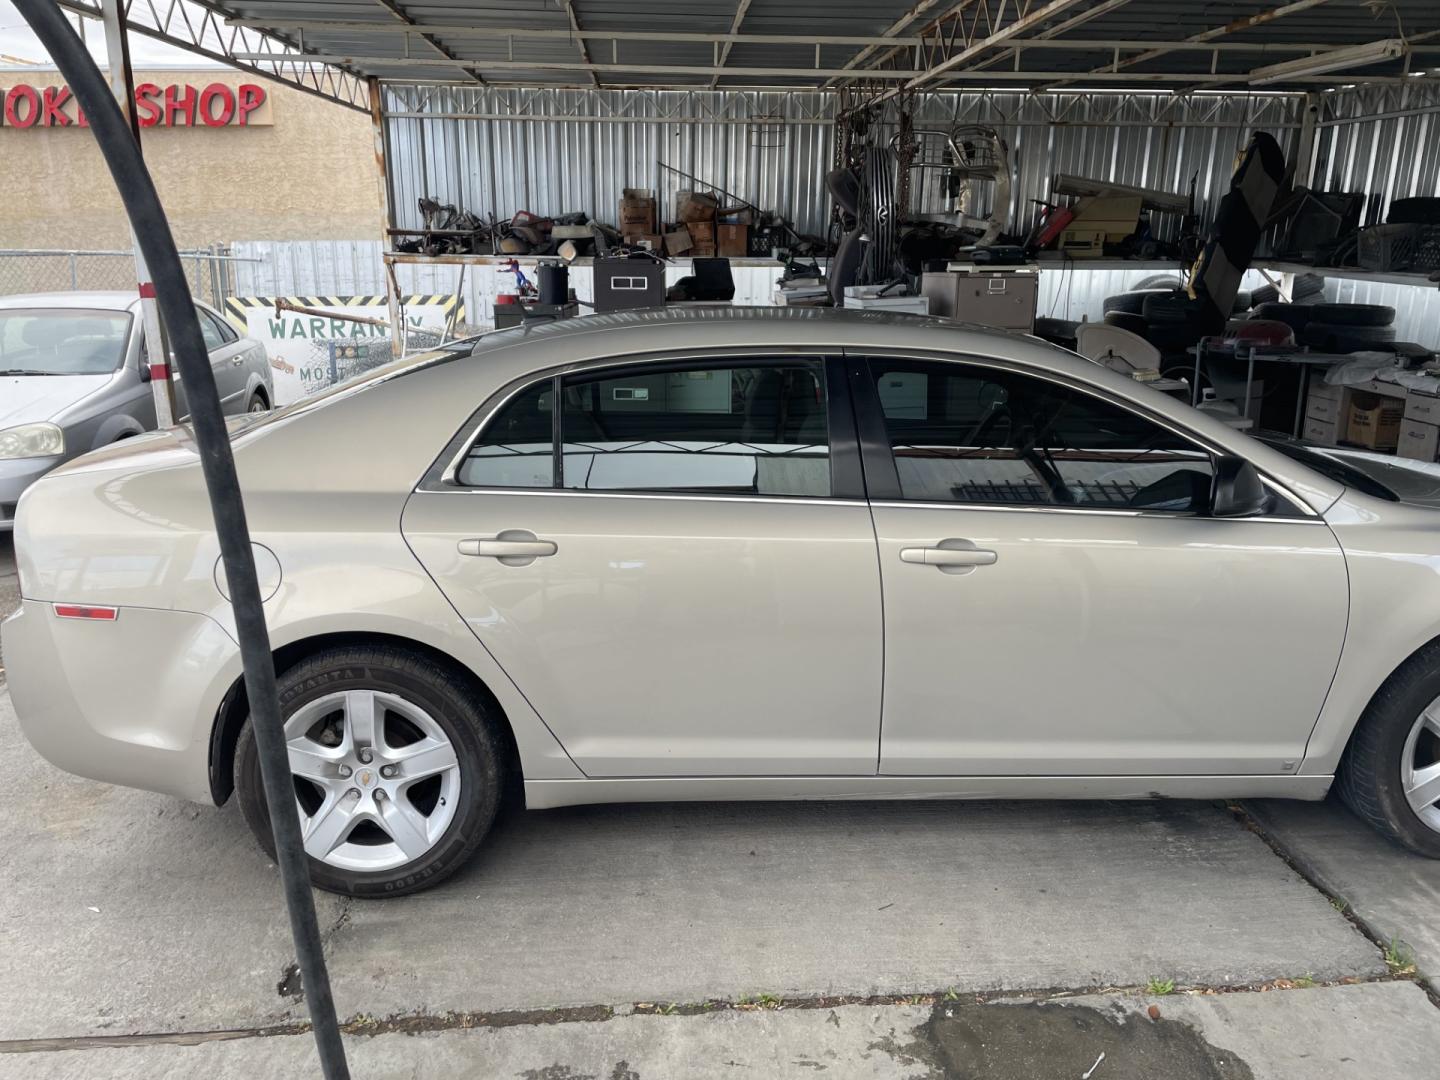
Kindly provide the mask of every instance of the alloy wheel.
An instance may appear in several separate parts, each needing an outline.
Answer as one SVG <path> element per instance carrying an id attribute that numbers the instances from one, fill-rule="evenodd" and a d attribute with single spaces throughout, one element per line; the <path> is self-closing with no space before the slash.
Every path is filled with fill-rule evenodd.
<path id="1" fill-rule="evenodd" d="M 446 732 L 424 709 L 396 694 L 356 688 L 327 695 L 300 707 L 285 726 L 305 849 L 310 856 L 333 867 L 356 871 L 389 871 L 420 859 L 439 841 L 455 816 L 461 780 L 458 755 Z"/>
<path id="2" fill-rule="evenodd" d="M 1436 698 L 1416 719 L 1406 740 L 1401 759 L 1401 787 L 1409 805 L 1422 822 L 1432 830 L 1440 832 L 1440 778 L 1440 698 Z"/>

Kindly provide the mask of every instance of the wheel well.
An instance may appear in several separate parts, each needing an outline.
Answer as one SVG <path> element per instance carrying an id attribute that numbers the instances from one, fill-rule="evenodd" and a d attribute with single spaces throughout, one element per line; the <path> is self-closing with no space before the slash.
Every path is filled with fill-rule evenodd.
<path id="1" fill-rule="evenodd" d="M 252 397 L 259 397 L 265 404 L 267 408 L 271 405 L 269 395 L 264 386 L 262 385 L 256 387 L 252 394 Z M 395 641 L 400 639 L 391 639 Z"/>
<path id="2" fill-rule="evenodd" d="M 343 632 L 311 637 L 288 643 L 273 652 L 277 677 L 315 654 L 335 647 L 381 644 L 408 650 L 450 669 L 465 682 L 484 703 L 490 714 L 499 717 L 499 734 L 505 759 L 506 789 L 502 797 L 507 800 L 522 792 L 520 759 L 513 731 L 503 709 L 486 684 L 469 668 L 439 649 L 396 635 L 362 632 Z M 221 702 L 212 728 L 209 771 L 212 797 L 216 805 L 223 805 L 233 792 L 234 754 L 239 737 L 249 713 L 243 674 L 231 685 Z"/>
<path id="3" fill-rule="evenodd" d="M 1424 653 L 1440 651 L 1440 636 L 1436 636 L 1419 646 L 1391 669 L 1366 699 L 1359 713 L 1355 718 L 1346 737 L 1340 760 L 1337 764 L 1337 771 L 1349 753 L 1356 734 L 1375 701 L 1392 681 L 1396 679 L 1408 667 L 1419 660 Z"/>

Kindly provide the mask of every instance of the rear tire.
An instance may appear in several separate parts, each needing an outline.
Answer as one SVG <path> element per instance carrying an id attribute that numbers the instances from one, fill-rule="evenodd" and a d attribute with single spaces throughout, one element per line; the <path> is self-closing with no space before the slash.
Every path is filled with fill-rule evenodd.
<path id="1" fill-rule="evenodd" d="M 357 897 L 399 896 L 434 886 L 463 866 L 486 835 L 495 817 L 504 786 L 501 744 L 485 707 L 452 669 L 397 646 L 361 646 L 330 649 L 310 657 L 278 677 L 278 688 L 313 884 L 321 889 Z M 252 725 L 247 721 L 236 746 L 235 789 L 244 817 L 263 849 L 274 859 L 275 850 Z"/>
<path id="2" fill-rule="evenodd" d="M 1418 811 L 1405 789 L 1416 784 L 1416 771 L 1434 767 L 1434 776 L 1440 776 L 1440 643 L 1432 643 L 1403 664 L 1376 693 L 1357 725 L 1337 771 L 1337 792 L 1353 812 L 1375 829 L 1410 850 L 1430 858 L 1440 859 L 1440 787 L 1436 789 L 1436 798 L 1424 803 L 1428 792 L 1414 796 L 1423 805 Z"/>
<path id="3" fill-rule="evenodd" d="M 262 413 L 268 411 L 270 407 L 264 396 L 257 392 L 251 396 L 246 409 L 247 413 Z"/>

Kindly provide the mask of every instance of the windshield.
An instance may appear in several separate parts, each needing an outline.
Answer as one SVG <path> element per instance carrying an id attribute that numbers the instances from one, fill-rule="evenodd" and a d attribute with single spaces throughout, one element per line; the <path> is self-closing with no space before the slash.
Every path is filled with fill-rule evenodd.
<path id="1" fill-rule="evenodd" d="M 127 312 L 78 309 L 0 309 L 0 375 L 87 375 L 112 373 L 123 363 L 130 333 L 131 315 Z"/>
<path id="2" fill-rule="evenodd" d="M 1394 502 L 1401 500 L 1395 492 L 1368 473 L 1336 456 L 1326 453 L 1322 449 L 1308 446 L 1287 437 L 1260 437 L 1269 446 L 1321 474 L 1341 484 L 1371 496 Z"/>

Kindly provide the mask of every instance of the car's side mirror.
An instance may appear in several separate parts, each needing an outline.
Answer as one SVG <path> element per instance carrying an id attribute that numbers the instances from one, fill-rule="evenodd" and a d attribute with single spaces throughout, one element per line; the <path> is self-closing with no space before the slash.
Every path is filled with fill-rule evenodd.
<path id="1" fill-rule="evenodd" d="M 1243 517 L 1263 514 L 1268 508 L 1269 497 L 1254 466 L 1246 459 L 1229 455 L 1222 455 L 1215 459 L 1211 496 L 1210 515 L 1216 517 Z"/>
<path id="2" fill-rule="evenodd" d="M 142 353 L 138 369 L 138 374 L 139 378 L 142 383 L 147 383 L 151 381 L 151 374 L 149 366 L 143 354 Z"/>

